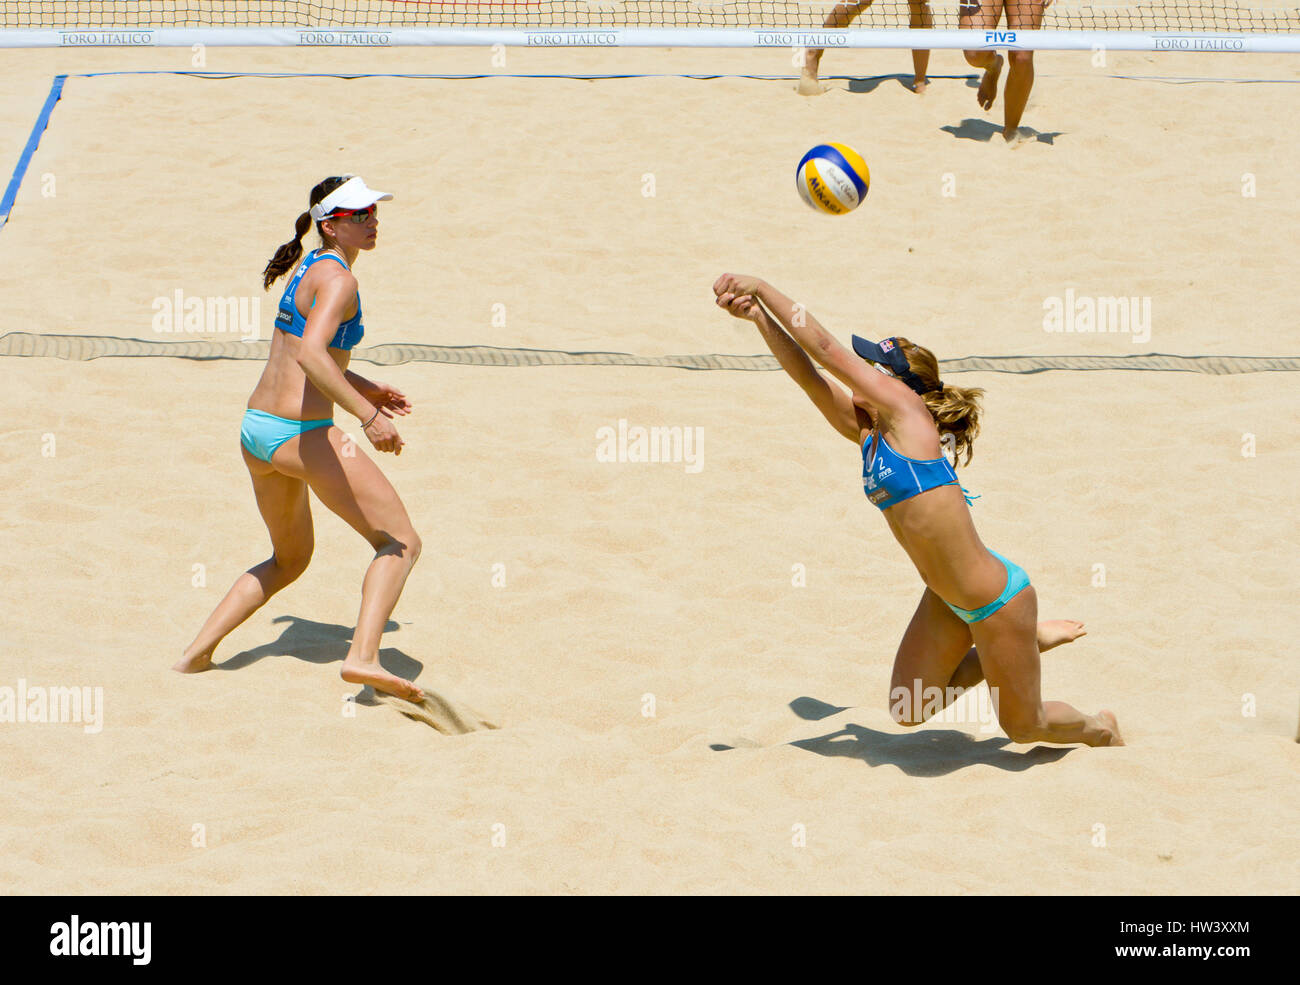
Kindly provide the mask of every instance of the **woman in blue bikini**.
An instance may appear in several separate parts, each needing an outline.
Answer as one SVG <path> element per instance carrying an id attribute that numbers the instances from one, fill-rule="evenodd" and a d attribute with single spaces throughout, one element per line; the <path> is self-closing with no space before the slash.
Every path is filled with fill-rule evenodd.
<path id="1" fill-rule="evenodd" d="M 927 586 L 898 649 L 891 680 L 891 712 L 900 725 L 918 725 L 965 690 L 987 680 L 1001 726 L 1014 742 L 1082 743 L 1092 746 L 1123 745 L 1114 714 L 1105 709 L 1090 717 L 1063 702 L 1040 700 L 1040 652 L 1082 636 L 1082 624 L 1069 621 L 1037 622 L 1037 596 L 1022 568 L 984 547 L 975 530 L 966 499 L 951 464 L 941 455 L 940 426 L 956 440 L 955 457 L 964 452 L 969 463 L 978 429 L 978 390 L 945 386 L 939 381 L 937 361 L 930 351 L 899 337 L 876 344 L 854 336 L 854 353 L 843 347 L 809 314 L 759 278 L 724 274 L 713 285 L 717 304 L 738 318 L 755 321 L 772 353 L 837 431 L 862 447 L 864 491 L 881 512 Z M 809 354 L 852 392 L 846 393 L 815 368 Z"/>
<path id="2" fill-rule="evenodd" d="M 377 465 L 332 423 L 335 405 L 356 417 L 375 450 L 399 454 L 404 444 L 389 418 L 409 413 L 412 405 L 396 387 L 369 381 L 348 369 L 351 351 L 363 335 L 360 298 L 352 269 L 360 252 L 373 249 L 377 241 L 377 203 L 393 196 L 369 189 L 359 176 L 329 177 L 310 191 L 310 209 L 297 218 L 294 239 L 281 246 L 264 271 L 265 288 L 296 267 L 280 302 L 267 365 L 248 402 L 241 430 L 242 456 L 251 476 L 258 507 L 270 533 L 273 555 L 240 576 L 173 669 L 187 674 L 209 669 L 215 648 L 228 633 L 304 572 L 313 554 L 314 534 L 307 489 L 371 543 L 376 553 L 363 579 L 361 604 L 355 633 L 340 673 L 344 680 L 418 702 L 424 695 L 418 686 L 383 670 L 378 659 L 380 636 L 422 546 L 398 495 Z M 324 244 L 298 263 L 303 251 L 301 241 L 313 222 Z"/>

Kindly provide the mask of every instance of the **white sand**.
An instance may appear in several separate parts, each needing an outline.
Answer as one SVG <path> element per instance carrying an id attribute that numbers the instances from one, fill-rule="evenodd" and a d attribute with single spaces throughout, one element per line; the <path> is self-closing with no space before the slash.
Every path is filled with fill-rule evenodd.
<path id="1" fill-rule="evenodd" d="M 1073 372 L 950 376 L 988 389 L 984 435 L 964 476 L 984 541 L 1027 567 L 1046 616 L 1084 619 L 1090 635 L 1044 656 L 1044 696 L 1117 711 L 1129 747 L 1112 750 L 1016 746 L 970 722 L 902 730 L 887 715 L 888 667 L 922 586 L 860 489 L 858 459 L 782 374 L 615 367 L 498 368 L 420 363 L 355 369 L 403 387 L 416 403 L 401 458 L 381 458 L 426 543 L 384 644 L 388 666 L 502 727 L 449 736 L 357 695 L 337 677 L 369 549 L 316 503 L 317 554 L 308 573 L 234 633 L 217 654 L 232 668 L 187 678 L 167 670 L 234 578 L 268 551 L 237 447 L 239 416 L 260 364 L 236 361 L 4 359 L 0 578 L 11 610 L 0 631 L 0 686 L 102 686 L 103 731 L 70 724 L 0 724 L 0 886 L 13 893 L 800 892 L 957 893 L 1283 893 L 1297 885 L 1296 486 L 1300 447 L 1293 375 Z M 665 79 L 604 81 L 200 80 L 159 75 L 70 80 L 0 241 L 7 281 L 5 330 L 197 341 L 152 331 L 154 297 L 259 294 L 265 338 L 279 289 L 260 296 L 258 273 L 321 177 L 347 169 L 398 195 L 382 212 L 380 249 L 358 263 L 369 345 L 404 342 L 665 354 L 763 351 L 755 330 L 714 310 L 708 285 L 726 268 L 761 274 L 796 295 L 840 335 L 905 333 L 945 357 L 1023 354 L 1300 355 L 1293 294 L 1298 85 L 1161 84 L 1111 74 L 1300 78 L 1294 58 L 1117 55 L 1103 72 L 1081 55 L 1043 55 L 1025 124 L 1058 136 L 1014 151 L 942 130 L 982 117 L 969 85 L 941 78 L 922 100 L 894 82 L 802 100 L 789 82 Z M 188 66 L 189 50 L 0 52 L 0 165 L 14 161 L 56 71 Z M 790 72 L 786 52 L 510 51 L 509 72 Z M 209 51 L 209 70 L 489 72 L 488 51 Z M 820 218 L 798 202 L 790 177 L 799 154 L 825 138 L 858 146 L 873 168 L 869 201 L 848 219 Z M 1151 338 L 1045 333 L 1042 302 L 1067 292 L 1151 298 Z M 598 463 L 596 432 L 619 423 L 703 428 L 703 466 Z M 906 53 L 830 53 L 825 74 L 904 72 Z M 964 73 L 958 53 L 934 53 L 934 75 Z"/>

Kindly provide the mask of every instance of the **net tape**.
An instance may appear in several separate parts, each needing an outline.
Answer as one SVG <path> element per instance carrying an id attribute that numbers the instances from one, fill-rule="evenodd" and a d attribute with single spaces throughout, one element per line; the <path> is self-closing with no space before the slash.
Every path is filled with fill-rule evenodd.
<path id="1" fill-rule="evenodd" d="M 828 19 L 836 3 L 781 0 L 730 0 L 726 3 L 691 0 L 519 0 L 515 2 L 448 2 L 433 0 L 136 0 L 0 0 L 0 29 L 90 30 L 108 28 L 406 28 L 613 27 L 754 29 L 759 28 L 837 28 Z M 1205 0 L 1125 0 L 1114 3 L 1056 0 L 1043 12 L 1042 30 L 1225 32 L 1300 32 L 1300 11 L 1293 0 L 1251 0 L 1232 2 Z M 909 27 L 908 0 L 878 0 L 859 10 L 853 29 L 899 29 Z M 960 0 L 936 0 L 929 4 L 934 29 L 957 29 L 959 20 Z M 1033 10 L 1039 0 L 1004 0 L 1008 27 L 1012 12 Z"/>
<path id="2" fill-rule="evenodd" d="M 779 363 L 771 355 L 697 354 L 646 356 L 624 353 L 479 346 L 444 346 L 403 343 L 381 345 L 354 350 L 353 359 L 377 365 L 396 365 L 415 362 L 504 367 L 566 366 L 585 365 L 650 367 L 710 371 L 779 371 Z M 1124 355 L 1035 355 L 973 356 L 939 361 L 943 373 L 986 372 L 1029 374 L 1055 370 L 1093 371 L 1132 370 L 1198 373 L 1212 375 L 1300 371 L 1300 357 L 1198 356 L 1149 353 Z M 101 358 L 176 358 L 205 361 L 218 360 L 265 360 L 269 354 L 270 342 L 210 341 L 167 342 L 107 336 L 61 335 L 12 332 L 0 337 L 0 356 L 85 361 Z"/>

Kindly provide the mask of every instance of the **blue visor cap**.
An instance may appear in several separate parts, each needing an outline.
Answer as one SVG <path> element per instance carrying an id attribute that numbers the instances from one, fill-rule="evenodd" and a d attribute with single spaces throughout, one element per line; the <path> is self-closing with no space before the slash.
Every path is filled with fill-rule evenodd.
<path id="1" fill-rule="evenodd" d="M 875 343 L 854 335 L 852 339 L 853 348 L 856 354 L 867 360 L 887 367 L 903 382 L 917 393 L 922 395 L 933 390 L 943 390 L 942 382 L 929 386 L 911 370 L 905 355 L 897 345 L 895 337 Z"/>

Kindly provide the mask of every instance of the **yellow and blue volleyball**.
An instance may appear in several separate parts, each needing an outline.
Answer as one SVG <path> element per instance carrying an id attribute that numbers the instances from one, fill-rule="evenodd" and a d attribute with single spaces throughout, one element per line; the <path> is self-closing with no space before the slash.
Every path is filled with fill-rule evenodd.
<path id="1" fill-rule="evenodd" d="M 864 159 L 856 151 L 844 144 L 828 143 L 814 146 L 800 160 L 796 170 L 796 181 L 799 193 L 807 204 L 818 211 L 834 215 L 846 214 L 856 209 L 866 195 L 869 185 L 869 171 Z"/>

